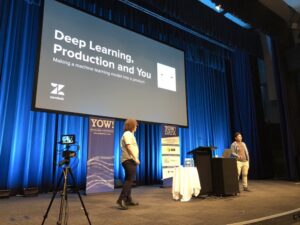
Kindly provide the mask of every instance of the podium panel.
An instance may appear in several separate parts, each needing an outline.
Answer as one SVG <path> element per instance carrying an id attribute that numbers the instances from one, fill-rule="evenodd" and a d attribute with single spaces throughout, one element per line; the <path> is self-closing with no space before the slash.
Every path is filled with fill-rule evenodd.
<path id="1" fill-rule="evenodd" d="M 232 158 L 213 158 L 212 160 L 213 182 L 213 190 L 214 194 L 221 195 L 236 195 L 239 191 L 239 187 L 237 175 L 237 170 L 236 159 Z"/>
<path id="2" fill-rule="evenodd" d="M 200 152 L 202 153 L 195 154 L 194 157 L 195 166 L 196 166 L 198 171 L 201 188 L 200 195 L 208 195 L 212 194 L 213 189 L 212 182 L 212 174 L 211 159 L 211 155 L 206 152 Z"/>
<path id="3" fill-rule="evenodd" d="M 216 148 L 214 147 L 199 147 L 187 153 L 189 154 L 193 154 L 194 163 L 197 168 L 199 176 L 201 187 L 200 195 L 209 195 L 213 193 L 212 172 L 212 162 L 211 164 L 212 156 L 212 151 Z"/>

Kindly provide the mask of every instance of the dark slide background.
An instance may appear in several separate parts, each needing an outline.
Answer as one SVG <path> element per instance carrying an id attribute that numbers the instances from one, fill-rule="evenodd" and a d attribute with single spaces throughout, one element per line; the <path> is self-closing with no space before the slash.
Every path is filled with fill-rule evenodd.
<path id="1" fill-rule="evenodd" d="M 138 120 L 159 123 L 177 124 L 183 126 L 187 125 L 186 95 L 184 59 L 184 52 L 107 22 L 55 1 L 49 0 L 45 2 L 40 56 L 35 104 L 35 109 L 49 110 L 119 118 L 125 118 L 132 117 Z M 176 91 L 158 88 L 157 71 L 157 63 L 163 64 L 176 69 Z M 95 45 L 122 52 L 131 57 L 131 61 L 94 51 L 89 48 L 90 41 Z M 111 68 L 77 59 L 72 56 L 73 52 L 101 59 L 114 64 L 116 68 Z M 63 40 L 55 39 L 55 30 L 59 30 L 66 36 L 71 36 Z M 64 56 L 61 51 L 54 53 L 55 44 L 72 53 L 68 56 L 67 51 Z M 118 64 L 131 68 L 131 73 L 117 70 Z M 140 76 L 136 68 L 143 69 L 151 78 Z M 79 49 L 80 40 L 87 44 Z"/>

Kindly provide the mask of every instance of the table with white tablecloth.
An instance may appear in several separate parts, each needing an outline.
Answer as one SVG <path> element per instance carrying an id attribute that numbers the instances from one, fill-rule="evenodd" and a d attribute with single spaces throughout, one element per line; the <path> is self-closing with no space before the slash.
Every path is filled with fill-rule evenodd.
<path id="1" fill-rule="evenodd" d="M 196 167 L 186 167 L 178 166 L 180 167 L 176 167 L 174 172 L 173 177 L 172 191 L 173 199 L 183 201 L 189 201 L 192 197 L 193 196 L 198 196 L 200 192 L 201 188 L 199 178 L 198 172 Z"/>

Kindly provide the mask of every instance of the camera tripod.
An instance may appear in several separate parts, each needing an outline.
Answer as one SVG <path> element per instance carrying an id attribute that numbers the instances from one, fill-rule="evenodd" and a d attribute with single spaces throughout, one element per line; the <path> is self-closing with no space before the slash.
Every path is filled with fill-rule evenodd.
<path id="1" fill-rule="evenodd" d="M 57 223 L 57 225 L 67 225 L 68 219 L 68 204 L 67 187 L 67 183 L 68 175 L 69 173 L 71 177 L 74 185 L 74 189 L 78 195 L 79 198 L 83 209 L 88 221 L 89 225 L 91 225 L 91 222 L 89 218 L 88 213 L 86 209 L 80 194 L 79 191 L 78 186 L 77 186 L 71 169 L 69 165 L 70 160 L 68 159 L 70 158 L 67 158 L 62 161 L 66 165 L 63 169 L 62 173 L 59 179 L 59 181 L 55 190 L 53 193 L 53 195 L 44 217 L 42 224 L 43 225 L 48 216 L 51 206 L 59 189 L 60 184 L 63 178 L 64 178 L 63 189 L 61 195 L 60 209 L 59 216 Z"/>

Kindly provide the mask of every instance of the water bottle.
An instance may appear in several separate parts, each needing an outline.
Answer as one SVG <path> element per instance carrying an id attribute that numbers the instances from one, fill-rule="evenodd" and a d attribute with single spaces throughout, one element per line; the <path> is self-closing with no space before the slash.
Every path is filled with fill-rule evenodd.
<path id="1" fill-rule="evenodd" d="M 193 158 L 186 158 L 184 164 L 185 167 L 194 167 L 194 162 Z"/>
<path id="2" fill-rule="evenodd" d="M 191 167 L 194 167 L 194 160 L 195 159 L 191 158 Z"/>

